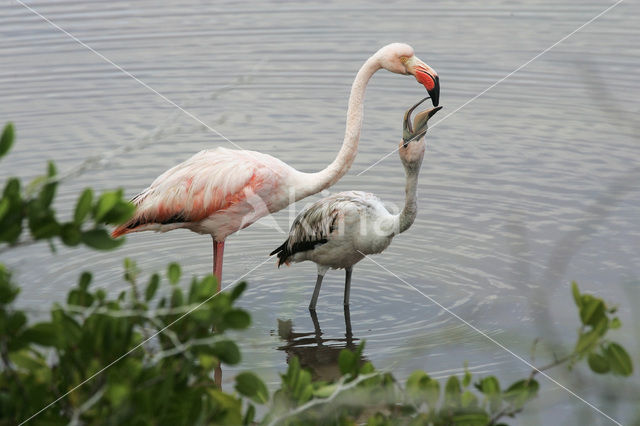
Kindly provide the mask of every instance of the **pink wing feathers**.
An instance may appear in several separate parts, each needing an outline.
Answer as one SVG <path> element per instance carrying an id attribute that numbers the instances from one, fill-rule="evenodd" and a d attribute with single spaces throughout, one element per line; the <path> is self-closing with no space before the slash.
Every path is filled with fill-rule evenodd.
<path id="1" fill-rule="evenodd" d="M 161 175 L 145 190 L 131 200 L 136 206 L 136 213 L 128 222 L 116 228 L 111 234 L 114 238 L 130 232 L 148 229 L 159 229 L 158 225 L 167 225 L 198 222 L 245 199 L 247 189 L 256 194 L 264 183 L 266 173 L 276 176 L 285 164 L 270 156 L 255 152 L 218 148 L 214 150 L 203 150 L 184 162 L 170 169 Z"/>

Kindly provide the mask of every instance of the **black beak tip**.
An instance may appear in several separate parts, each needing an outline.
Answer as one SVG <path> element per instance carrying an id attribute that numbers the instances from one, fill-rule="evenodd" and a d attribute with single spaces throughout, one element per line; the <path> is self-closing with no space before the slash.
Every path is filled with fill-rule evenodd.
<path id="1" fill-rule="evenodd" d="M 430 90 L 428 92 L 431 98 L 433 106 L 436 107 L 439 105 L 440 86 L 439 81 L 439 77 L 437 76 L 436 75 L 434 79 L 433 77 L 434 83 L 434 87 Z"/>

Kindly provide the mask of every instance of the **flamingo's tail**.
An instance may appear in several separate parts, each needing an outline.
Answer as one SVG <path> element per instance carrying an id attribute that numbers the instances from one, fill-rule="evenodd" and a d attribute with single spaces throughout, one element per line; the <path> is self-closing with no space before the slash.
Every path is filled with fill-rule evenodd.
<path id="1" fill-rule="evenodd" d="M 131 228 L 130 230 L 126 224 L 118 226 L 118 227 L 112 231 L 111 236 L 114 239 L 119 237 L 130 232 Z"/>

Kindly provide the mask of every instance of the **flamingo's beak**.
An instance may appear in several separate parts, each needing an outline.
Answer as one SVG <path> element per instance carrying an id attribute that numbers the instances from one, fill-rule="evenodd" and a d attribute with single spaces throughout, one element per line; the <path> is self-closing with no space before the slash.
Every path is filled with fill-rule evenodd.
<path id="1" fill-rule="evenodd" d="M 436 71 L 414 55 L 406 60 L 405 65 L 409 73 L 413 75 L 419 83 L 423 84 L 431 98 L 433 106 L 438 106 L 439 102 L 440 89 L 439 78 Z"/>
<path id="2" fill-rule="evenodd" d="M 418 113 L 413 119 L 413 127 L 410 119 L 413 111 L 429 97 L 426 97 L 414 105 L 405 112 L 403 123 L 403 146 L 406 147 L 411 141 L 419 139 L 426 134 L 428 127 L 428 120 L 443 107 L 441 105 Z"/>

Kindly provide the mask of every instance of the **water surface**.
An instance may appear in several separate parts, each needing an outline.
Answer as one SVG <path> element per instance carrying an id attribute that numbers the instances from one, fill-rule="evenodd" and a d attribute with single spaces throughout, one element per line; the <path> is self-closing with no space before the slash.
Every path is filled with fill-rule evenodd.
<path id="1" fill-rule="evenodd" d="M 420 180 L 418 217 L 413 227 L 395 240 L 385 254 L 362 262 L 355 268 L 351 299 L 352 340 L 366 341 L 365 358 L 404 377 L 418 367 L 442 378 L 461 371 L 465 360 L 473 373 L 497 375 L 506 382 L 527 375 L 530 368 L 444 310 L 443 306 L 528 360 L 534 337 L 573 342 L 577 325 L 568 285 L 574 279 L 584 288 L 619 304 L 624 328 L 614 337 L 632 350 L 639 366 L 636 304 L 640 297 L 639 146 L 637 137 L 639 44 L 638 5 L 626 1 L 450 116 L 469 100 L 610 6 L 603 1 L 446 3 L 442 2 L 326 2 L 312 7 L 290 3 L 181 2 L 171 5 L 148 1 L 77 2 L 71 1 L 29 2 L 38 11 L 242 147 L 269 153 L 304 171 L 319 170 L 332 160 L 342 139 L 348 91 L 358 67 L 379 47 L 394 40 L 412 44 L 420 57 L 439 71 L 442 86 L 441 103 L 446 108 L 433 119 Z M 0 176 L 31 178 L 43 172 L 45 159 L 53 159 L 64 173 L 94 154 L 105 160 L 61 187 L 57 206 L 63 216 L 70 213 L 77 193 L 86 186 L 107 190 L 121 185 L 132 197 L 164 170 L 202 149 L 232 145 L 15 2 L 0 4 L 0 115 L 17 125 L 18 142 L 8 161 L 2 161 Z M 236 335 L 244 355 L 242 366 L 224 370 L 225 387 L 231 389 L 235 372 L 255 368 L 275 387 L 291 353 L 277 349 L 288 344 L 278 334 L 278 324 L 289 321 L 294 333 L 309 333 L 308 347 L 324 346 L 323 351 L 306 350 L 326 375 L 331 368 L 333 348 L 347 345 L 342 300 L 343 272 L 328 272 L 317 306 L 321 339 L 306 308 L 316 279 L 312 263 L 277 269 L 273 260 L 256 268 L 282 240 L 294 213 L 316 196 L 274 216 L 278 228 L 256 225 L 229 239 L 225 254 L 225 285 L 245 274 L 250 286 L 241 303 L 254 315 L 251 330 Z M 133 257 L 146 272 L 161 269 L 170 261 L 179 261 L 187 275 L 208 273 L 211 266 L 211 239 L 184 231 L 133 234 L 123 248 L 111 253 L 61 249 L 52 257 L 44 245 L 15 251 L 3 258 L 25 285 L 19 303 L 34 312 L 45 312 L 52 301 L 61 301 L 81 270 L 90 269 L 106 284 L 122 273 L 121 258 Z M 403 201 L 405 176 L 396 154 L 358 175 L 397 146 L 403 111 L 425 93 L 411 78 L 381 72 L 373 78 L 367 91 L 364 126 L 359 153 L 351 171 L 331 190 L 364 189 L 399 207 Z M 560 368 L 550 374 L 623 423 L 633 420 L 639 375 L 620 383 L 588 374 L 579 382 Z M 541 397 L 516 423 L 576 423 L 580 415 L 591 424 L 610 423 L 557 386 L 543 379 Z M 107 288 L 115 293 L 125 286 L 118 281 Z"/>

